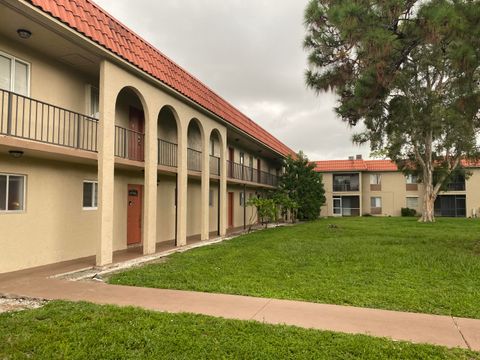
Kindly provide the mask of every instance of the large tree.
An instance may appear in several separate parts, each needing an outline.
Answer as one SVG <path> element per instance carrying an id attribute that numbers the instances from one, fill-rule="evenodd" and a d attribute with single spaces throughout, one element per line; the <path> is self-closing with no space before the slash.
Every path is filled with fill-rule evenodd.
<path id="1" fill-rule="evenodd" d="M 352 126 L 363 123 L 364 131 L 355 135 L 353 140 L 358 143 L 370 143 L 372 151 L 381 152 L 393 160 L 406 172 L 416 171 L 425 188 L 423 212 L 421 221 L 434 222 L 434 202 L 439 192 L 454 172 L 458 171 L 466 161 L 478 159 L 478 149 L 476 139 L 480 124 L 479 110 L 480 100 L 480 2 L 472 0 L 371 0 L 311 0 L 305 12 L 306 36 L 304 45 L 309 53 L 309 69 L 306 75 L 307 85 L 318 92 L 334 90 L 339 97 L 338 115 Z"/>
<path id="2" fill-rule="evenodd" d="M 289 156 L 284 160 L 284 171 L 279 180 L 277 195 L 283 195 L 290 199 L 297 207 L 293 210 L 297 213 L 297 218 L 301 220 L 313 220 L 318 218 L 320 214 L 320 208 L 325 203 L 324 188 L 321 175 L 314 170 L 315 165 L 309 162 L 308 158 L 300 151 L 295 157 Z"/>

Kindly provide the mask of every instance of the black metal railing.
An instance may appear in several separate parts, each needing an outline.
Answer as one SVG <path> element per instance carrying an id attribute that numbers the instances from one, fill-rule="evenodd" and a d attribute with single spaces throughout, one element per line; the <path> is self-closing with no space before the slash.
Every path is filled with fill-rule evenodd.
<path id="1" fill-rule="evenodd" d="M 178 148 L 177 144 L 164 140 L 158 139 L 158 164 L 171 167 L 177 167 L 178 162 L 177 159 L 177 152 Z"/>
<path id="2" fill-rule="evenodd" d="M 359 191 L 359 185 L 357 184 L 351 184 L 345 183 L 343 184 L 333 184 L 333 191 L 336 192 L 342 192 Z"/>
<path id="3" fill-rule="evenodd" d="M 278 185 L 278 178 L 275 174 L 271 174 L 267 172 L 256 169 L 252 167 L 247 166 L 230 161 L 227 161 L 227 176 L 232 179 L 240 180 L 263 184 L 265 185 L 276 186 Z"/>
<path id="4" fill-rule="evenodd" d="M 209 164 L 210 168 L 210 174 L 219 176 L 220 174 L 220 158 L 216 156 L 210 155 L 210 160 Z"/>
<path id="5" fill-rule="evenodd" d="M 202 171 L 202 152 L 194 149 L 188 148 L 187 151 L 187 166 L 188 170 L 200 172 Z"/>
<path id="6" fill-rule="evenodd" d="M 115 156 L 131 160 L 140 161 L 144 161 L 144 149 L 145 145 L 144 138 L 144 134 L 140 132 L 115 125 L 115 137 L 114 152 Z"/>
<path id="7" fill-rule="evenodd" d="M 449 191 L 465 191 L 465 182 L 451 182 L 453 183 L 448 183 L 446 186 L 446 190 Z"/>
<path id="8" fill-rule="evenodd" d="M 97 152 L 97 141 L 98 123 L 97 119 L 34 99 L 8 91 L 0 89 L 1 104 L 0 113 L 0 134 L 46 143 L 89 151 Z"/>

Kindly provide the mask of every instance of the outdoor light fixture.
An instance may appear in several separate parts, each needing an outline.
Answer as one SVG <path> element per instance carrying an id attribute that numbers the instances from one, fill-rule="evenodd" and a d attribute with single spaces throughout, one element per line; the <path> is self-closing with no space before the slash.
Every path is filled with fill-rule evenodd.
<path id="1" fill-rule="evenodd" d="M 32 34 L 29 30 L 23 29 L 18 29 L 17 32 L 20 38 L 24 39 L 28 39 L 30 38 Z"/>
<path id="2" fill-rule="evenodd" d="M 9 153 L 13 158 L 17 158 L 17 159 L 22 157 L 24 153 L 23 151 L 17 150 L 10 150 Z"/>

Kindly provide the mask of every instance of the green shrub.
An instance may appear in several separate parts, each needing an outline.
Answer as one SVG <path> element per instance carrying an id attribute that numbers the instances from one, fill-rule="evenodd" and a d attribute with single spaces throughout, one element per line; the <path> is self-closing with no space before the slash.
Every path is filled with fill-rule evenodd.
<path id="1" fill-rule="evenodd" d="M 407 208 L 402 208 L 401 211 L 401 216 L 404 217 L 415 217 L 417 215 L 417 211 L 415 209 Z"/>

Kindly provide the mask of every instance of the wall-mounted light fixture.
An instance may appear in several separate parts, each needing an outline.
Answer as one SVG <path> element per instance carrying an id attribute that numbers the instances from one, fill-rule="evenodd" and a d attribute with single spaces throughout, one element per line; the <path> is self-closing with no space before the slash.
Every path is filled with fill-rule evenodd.
<path id="1" fill-rule="evenodd" d="M 30 31 L 26 29 L 18 29 L 17 32 L 18 36 L 23 39 L 28 39 L 30 38 L 32 34 L 31 31 Z"/>
<path id="2" fill-rule="evenodd" d="M 17 159 L 22 157 L 24 154 L 24 152 L 20 150 L 10 150 L 9 153 L 12 157 Z"/>

